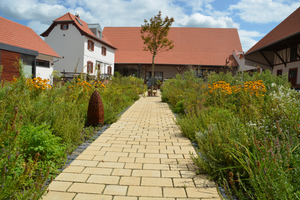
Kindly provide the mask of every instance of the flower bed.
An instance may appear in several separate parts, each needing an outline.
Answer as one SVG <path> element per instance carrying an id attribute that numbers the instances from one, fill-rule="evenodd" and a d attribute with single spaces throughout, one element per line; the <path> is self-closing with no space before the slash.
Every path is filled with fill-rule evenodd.
<path id="1" fill-rule="evenodd" d="M 88 138 L 92 136 L 94 132 L 94 128 L 90 127 L 85 127 L 87 118 L 87 112 L 89 99 L 94 90 L 98 90 L 101 96 L 104 105 L 105 119 L 104 124 L 110 124 L 116 121 L 119 113 L 139 98 L 139 94 L 144 94 L 145 90 L 142 79 L 131 77 L 114 77 L 105 85 L 98 81 L 85 81 L 78 77 L 71 82 L 62 85 L 50 86 L 49 81 L 40 78 L 32 79 L 26 79 L 21 73 L 19 78 L 14 78 L 13 82 L 5 82 L 0 89 L 0 117 L 1 121 L 0 126 L 0 144 L 1 148 L 0 159 L 0 199 L 15 199 L 19 198 L 28 199 L 39 199 L 45 189 L 44 182 L 56 174 L 59 167 L 63 166 L 67 155 Z"/>
<path id="2" fill-rule="evenodd" d="M 195 77 L 192 73 L 186 73 L 183 77 L 179 76 L 166 82 L 163 87 L 162 100 L 170 103 L 172 109 L 180 115 L 176 120 L 183 134 L 198 144 L 199 156 L 193 154 L 193 159 L 197 166 L 206 171 L 214 181 L 225 188 L 227 194 L 234 194 L 240 199 L 300 199 L 300 182 L 298 178 L 300 174 L 300 124 L 300 105 L 299 94 L 291 89 L 286 76 L 275 77 L 268 70 L 260 74 L 255 73 L 251 76 L 246 73 L 235 76 L 222 73 L 209 75 L 203 80 Z"/>

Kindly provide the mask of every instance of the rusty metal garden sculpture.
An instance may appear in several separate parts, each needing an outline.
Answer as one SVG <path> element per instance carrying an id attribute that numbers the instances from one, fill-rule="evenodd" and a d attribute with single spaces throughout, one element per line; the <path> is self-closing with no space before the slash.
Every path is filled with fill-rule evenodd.
<path id="1" fill-rule="evenodd" d="M 101 97 L 98 91 L 96 89 L 95 91 L 92 95 L 89 102 L 87 117 L 89 127 L 90 125 L 94 126 L 103 125 L 104 123 L 104 109 Z"/>

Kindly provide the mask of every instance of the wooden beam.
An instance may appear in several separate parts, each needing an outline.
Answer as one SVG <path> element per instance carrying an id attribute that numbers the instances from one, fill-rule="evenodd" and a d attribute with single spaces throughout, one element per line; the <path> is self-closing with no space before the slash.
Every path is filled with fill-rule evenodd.
<path id="1" fill-rule="evenodd" d="M 294 54 L 295 53 L 300 60 L 300 56 L 297 51 L 294 51 L 294 50 L 291 46 L 286 40 L 285 42 L 287 45 L 291 50 L 291 52 L 292 50 Z M 297 46 L 298 46 L 298 45 L 297 44 Z"/>
<path id="2" fill-rule="evenodd" d="M 286 68 L 286 62 L 282 59 L 284 58 L 280 58 L 282 57 L 276 52 L 278 51 L 276 51 L 271 47 L 270 47 L 273 51 L 279 58 L 285 66 Z"/>
<path id="3" fill-rule="evenodd" d="M 181 72 L 187 67 L 185 66 L 174 66 L 177 71 L 181 74 Z"/>
<path id="4" fill-rule="evenodd" d="M 273 70 L 273 65 L 271 63 L 263 53 L 261 50 L 259 51 L 265 60 L 266 60 L 270 67 L 272 67 Z"/>

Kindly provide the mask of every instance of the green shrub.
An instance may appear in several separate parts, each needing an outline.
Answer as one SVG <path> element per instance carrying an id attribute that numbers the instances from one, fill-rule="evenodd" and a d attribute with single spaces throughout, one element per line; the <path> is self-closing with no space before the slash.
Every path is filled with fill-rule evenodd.
<path id="1" fill-rule="evenodd" d="M 62 165 L 67 154 L 87 139 L 91 137 L 91 133 L 94 129 L 85 126 L 87 119 L 87 112 L 89 100 L 92 94 L 95 90 L 99 91 L 104 105 L 105 117 L 105 123 L 108 124 L 115 122 L 118 118 L 119 113 L 138 99 L 146 90 L 142 79 L 133 77 L 114 77 L 105 85 L 99 81 L 95 80 L 86 81 L 81 78 L 85 76 L 75 77 L 74 81 L 51 87 L 45 83 L 48 81 L 40 78 L 32 79 L 26 79 L 22 73 L 22 63 L 20 60 L 20 77 L 16 78 L 11 82 L 1 82 L 0 93 L 0 132 L 0 147 L 3 148 L 3 153 L 0 152 L 0 191 L 0 199 L 16 199 L 18 195 L 24 199 L 39 199 L 40 195 L 45 190 L 44 183 L 49 176 L 58 173 L 58 168 Z M 18 107 L 19 115 L 18 117 L 22 118 L 22 125 L 11 123 L 11 119 L 16 119 L 14 113 L 15 107 Z M 9 126 L 12 124 L 16 126 Z"/>
<path id="2" fill-rule="evenodd" d="M 46 181 L 49 177 L 49 173 L 51 169 L 50 165 L 44 168 L 39 168 L 38 163 L 39 156 L 35 155 L 32 160 L 31 158 L 26 160 L 19 150 L 19 142 L 20 138 L 19 132 L 21 127 L 20 116 L 18 113 L 18 109 L 16 106 L 15 110 L 14 115 L 4 123 L 0 125 L 0 145 L 1 149 L 0 156 L 0 199 L 32 199 L 36 200 L 40 198 L 46 189 L 44 185 Z"/>
<path id="3" fill-rule="evenodd" d="M 30 159 L 29 158 L 33 159 L 37 153 L 38 154 L 40 155 L 42 160 L 47 161 L 58 162 L 59 159 L 65 157 L 65 153 L 66 147 L 65 145 L 61 143 L 62 139 L 52 134 L 51 130 L 49 125 L 44 125 L 36 126 L 30 125 L 26 125 L 21 127 L 19 139 L 20 145 L 20 151 L 23 155 L 25 158 Z"/>

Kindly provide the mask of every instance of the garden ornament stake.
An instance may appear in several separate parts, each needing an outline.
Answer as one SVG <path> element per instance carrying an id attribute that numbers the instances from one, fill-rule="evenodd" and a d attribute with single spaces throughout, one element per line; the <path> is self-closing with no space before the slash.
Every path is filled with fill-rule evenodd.
<path id="1" fill-rule="evenodd" d="M 101 97 L 98 91 L 96 89 L 95 91 L 92 95 L 89 102 L 87 117 L 89 127 L 90 126 L 96 126 L 101 124 L 102 126 L 104 123 L 104 109 Z"/>

